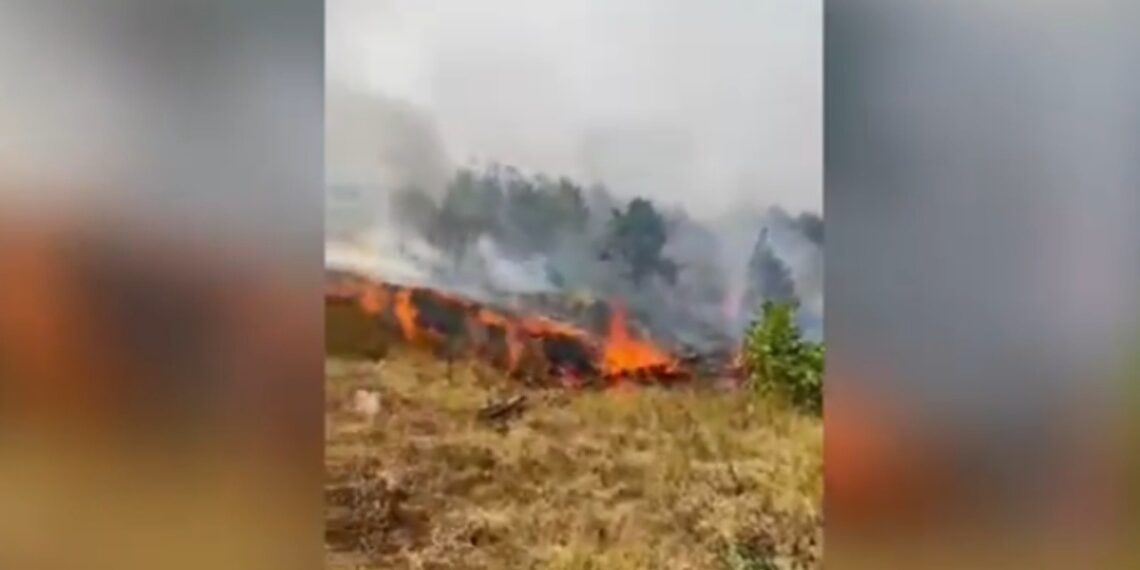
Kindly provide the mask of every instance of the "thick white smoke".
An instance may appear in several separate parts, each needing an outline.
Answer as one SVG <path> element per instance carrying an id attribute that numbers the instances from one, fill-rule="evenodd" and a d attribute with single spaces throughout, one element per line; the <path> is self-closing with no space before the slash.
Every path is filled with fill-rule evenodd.
<path id="1" fill-rule="evenodd" d="M 694 344 L 716 343 L 739 335 L 755 311 L 756 276 L 751 268 L 763 227 L 769 226 L 769 246 L 809 316 L 822 312 L 822 244 L 812 240 L 796 218 L 768 206 L 815 210 L 821 201 L 821 4 L 783 0 L 751 6 L 727 3 L 692 7 L 678 2 L 609 3 L 497 1 L 500 9 L 472 8 L 461 2 L 441 2 L 429 8 L 418 2 L 333 0 L 328 4 L 329 70 L 327 141 L 328 146 L 330 265 L 357 265 L 376 275 L 454 290 L 492 300 L 513 294 L 587 292 L 597 297 L 621 297 L 654 331 Z M 613 214 L 638 196 L 648 199 L 668 222 L 668 238 L 658 259 L 630 274 L 630 254 L 607 254 Z M 503 175 L 490 198 L 478 180 L 453 201 L 448 186 L 474 160 L 503 162 L 536 172 Z M 579 225 L 556 223 L 576 210 L 511 198 L 520 185 L 557 195 L 563 174 L 570 178 L 587 212 Z M 418 191 L 412 207 L 391 208 L 393 196 Z M 756 34 L 756 25 L 772 23 L 772 33 Z M 654 230 L 641 228 L 646 240 L 654 241 Z"/>

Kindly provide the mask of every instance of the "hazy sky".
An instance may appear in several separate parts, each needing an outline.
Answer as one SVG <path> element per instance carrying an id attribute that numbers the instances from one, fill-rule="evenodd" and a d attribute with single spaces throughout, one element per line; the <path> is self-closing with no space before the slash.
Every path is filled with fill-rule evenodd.
<path id="1" fill-rule="evenodd" d="M 760 207 L 777 203 L 794 210 L 819 210 L 822 202 L 822 2 L 818 0 L 545 0 L 330 0 L 327 4 L 327 69 L 333 90 L 347 86 L 411 105 L 440 139 L 447 159 L 458 164 L 473 158 L 498 161 L 547 172 L 568 174 L 587 182 L 602 180 L 618 194 L 646 194 L 667 202 L 679 202 L 697 214 L 717 214 L 745 200 Z M 348 143 L 329 140 L 329 153 L 370 139 Z"/>

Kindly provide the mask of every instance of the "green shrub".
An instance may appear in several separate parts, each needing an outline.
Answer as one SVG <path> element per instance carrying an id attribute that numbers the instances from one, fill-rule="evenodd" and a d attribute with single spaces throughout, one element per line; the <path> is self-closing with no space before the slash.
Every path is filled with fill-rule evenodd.
<path id="1" fill-rule="evenodd" d="M 750 328 L 745 338 L 744 357 L 750 386 L 758 392 L 787 398 L 791 403 L 813 413 L 822 412 L 822 386 L 824 355 L 824 346 L 804 339 L 795 321 L 795 317 L 798 306 L 794 303 L 780 303 L 767 301 L 763 304 L 761 317 Z"/>
<path id="2" fill-rule="evenodd" d="M 725 570 L 777 570 L 779 568 L 769 555 L 742 547 L 737 546 L 733 546 L 726 549 L 725 553 L 722 554 L 721 563 Z"/>

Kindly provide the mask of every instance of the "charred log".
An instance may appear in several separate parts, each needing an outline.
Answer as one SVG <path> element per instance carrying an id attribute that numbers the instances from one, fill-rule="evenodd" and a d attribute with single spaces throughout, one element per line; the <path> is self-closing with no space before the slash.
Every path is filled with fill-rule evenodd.
<path id="1" fill-rule="evenodd" d="M 560 336 L 556 335 L 541 339 L 544 355 L 552 373 L 567 373 L 582 377 L 590 377 L 597 376 L 600 371 L 594 363 L 597 357 L 594 350 L 583 343 L 580 339 L 568 336 Z"/>
<path id="2" fill-rule="evenodd" d="M 522 414 L 525 409 L 526 399 L 525 395 L 517 395 L 505 401 L 490 404 L 479 410 L 477 414 L 478 419 L 485 422 L 496 422 L 505 421 L 517 417 Z"/>
<path id="3" fill-rule="evenodd" d="M 467 307 L 454 299 L 437 295 L 423 289 L 411 290 L 411 301 L 416 310 L 417 325 L 424 330 L 444 338 L 460 337 L 466 333 L 467 323 Z"/>

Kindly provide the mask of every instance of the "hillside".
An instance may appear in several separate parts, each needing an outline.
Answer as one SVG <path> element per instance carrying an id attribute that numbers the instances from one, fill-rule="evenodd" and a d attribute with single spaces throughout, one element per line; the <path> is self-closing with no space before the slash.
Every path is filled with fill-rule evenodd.
<path id="1" fill-rule="evenodd" d="M 605 391 L 524 389 L 497 370 L 478 363 L 446 363 L 422 352 L 394 349 L 380 362 L 331 358 L 326 365 L 326 540 L 329 568 L 626 570 L 637 569 L 729 570 L 818 567 L 822 548 L 822 421 L 764 403 L 743 392 L 680 388 L 619 388 Z M 481 408 L 525 393 L 525 404 L 492 420 L 480 419 Z M 376 392 L 380 401 L 379 412 L 370 417 L 352 409 L 359 388 Z"/>

